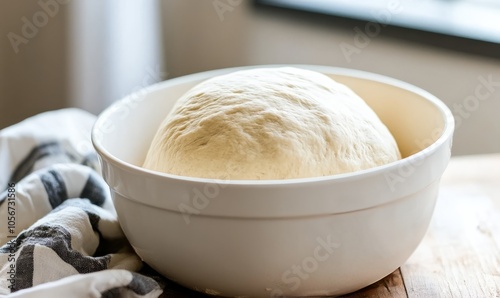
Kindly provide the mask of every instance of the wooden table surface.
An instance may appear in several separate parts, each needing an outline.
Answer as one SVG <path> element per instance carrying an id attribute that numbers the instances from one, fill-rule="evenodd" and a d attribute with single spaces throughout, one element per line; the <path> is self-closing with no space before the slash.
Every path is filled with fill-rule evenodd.
<path id="1" fill-rule="evenodd" d="M 378 282 L 357 292 L 342 297 L 349 298 L 374 297 L 409 297 L 413 298 L 456 297 L 487 298 L 500 297 L 500 154 L 489 155 L 453 157 L 442 179 L 440 193 L 434 214 L 428 232 L 420 245 L 407 262 L 390 275 Z M 176 285 L 168 285 L 163 297 L 209 297 L 204 295 L 192 292 Z"/>

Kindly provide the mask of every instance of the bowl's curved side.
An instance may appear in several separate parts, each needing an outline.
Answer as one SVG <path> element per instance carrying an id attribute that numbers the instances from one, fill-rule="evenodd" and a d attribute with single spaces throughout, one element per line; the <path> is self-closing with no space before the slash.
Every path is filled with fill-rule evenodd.
<path id="1" fill-rule="evenodd" d="M 399 267 L 411 254 L 421 241 L 431 218 L 437 195 L 439 179 L 417 193 L 381 206 L 347 213 L 306 217 L 298 217 L 266 219 L 233 218 L 197 215 L 193 215 L 189 224 L 185 222 L 182 214 L 151 207 L 114 193 L 114 200 L 122 228 L 135 250 L 146 262 L 163 275 L 192 289 L 207 293 L 228 296 L 247 296 L 254 297 L 340 295 L 360 289 L 384 277 Z"/>

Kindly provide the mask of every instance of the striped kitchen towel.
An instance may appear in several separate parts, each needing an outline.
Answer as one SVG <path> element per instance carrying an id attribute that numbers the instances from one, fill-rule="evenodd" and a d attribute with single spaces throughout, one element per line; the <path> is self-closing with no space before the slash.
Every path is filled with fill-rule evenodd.
<path id="1" fill-rule="evenodd" d="M 66 109 L 41 114 L 0 131 L 0 296 L 19 297 L 158 297 L 162 292 L 159 279 L 140 273 L 143 263 L 128 243 L 118 223 L 108 188 L 100 175 L 99 163 L 90 141 L 90 132 L 96 116 L 74 109 Z"/>

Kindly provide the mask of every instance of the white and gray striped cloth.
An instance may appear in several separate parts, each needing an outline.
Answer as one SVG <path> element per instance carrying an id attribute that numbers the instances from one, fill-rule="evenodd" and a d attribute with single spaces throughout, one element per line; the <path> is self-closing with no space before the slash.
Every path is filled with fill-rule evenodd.
<path id="1" fill-rule="evenodd" d="M 160 284 L 165 285 L 165 281 L 153 274 L 144 274 L 143 263 L 130 246 L 120 228 L 107 186 L 100 175 L 98 160 L 90 142 L 90 131 L 96 117 L 75 108 L 41 114 L 0 131 L 0 296 L 19 297 L 159 297 L 162 291 Z"/>

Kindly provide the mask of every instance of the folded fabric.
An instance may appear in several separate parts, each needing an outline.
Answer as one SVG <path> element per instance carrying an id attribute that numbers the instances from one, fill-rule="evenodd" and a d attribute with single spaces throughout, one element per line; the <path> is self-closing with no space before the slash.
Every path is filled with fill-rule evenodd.
<path id="1" fill-rule="evenodd" d="M 149 276 L 137 273 L 142 267 L 142 262 L 132 249 L 119 226 L 108 188 L 100 175 L 98 160 L 90 141 L 90 132 L 96 116 L 74 109 L 67 109 L 42 114 L 0 131 L 0 296 L 20 297 L 158 297 L 162 292 L 159 283 Z"/>

